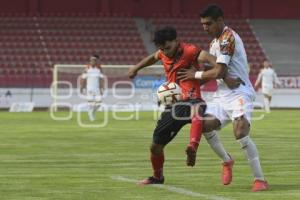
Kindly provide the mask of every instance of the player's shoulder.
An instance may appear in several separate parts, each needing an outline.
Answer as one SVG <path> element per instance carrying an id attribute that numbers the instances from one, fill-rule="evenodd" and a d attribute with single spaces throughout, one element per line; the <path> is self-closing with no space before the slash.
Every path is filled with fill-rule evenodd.
<path id="1" fill-rule="evenodd" d="M 88 64 L 87 63 L 84 67 L 83 72 L 85 73 L 89 71 L 87 70 L 89 70 L 91 66 Z"/>
<path id="2" fill-rule="evenodd" d="M 186 54 L 194 54 L 200 51 L 201 49 L 200 47 L 194 44 L 188 43 L 181 43 L 181 45 L 183 49 Z"/>
<path id="3" fill-rule="evenodd" d="M 91 68 L 91 65 L 90 64 L 86 64 L 85 67 L 86 70 Z"/>
<path id="4" fill-rule="evenodd" d="M 215 38 L 210 42 L 209 46 L 211 49 L 214 45 L 214 44 L 218 42 L 219 41 Z"/>
<path id="5" fill-rule="evenodd" d="M 225 29 L 221 35 L 220 35 L 219 39 L 221 42 L 221 46 L 223 42 L 225 45 L 225 43 L 234 42 L 235 40 L 235 38 L 236 32 L 232 29 L 228 27 L 225 27 Z"/>
<path id="6" fill-rule="evenodd" d="M 100 70 L 100 72 L 102 72 L 102 68 L 101 64 L 97 64 L 96 67 L 96 68 Z"/>
<path id="7" fill-rule="evenodd" d="M 199 49 L 200 47 L 194 44 L 190 43 L 181 43 L 181 46 L 185 49 L 190 50 Z"/>

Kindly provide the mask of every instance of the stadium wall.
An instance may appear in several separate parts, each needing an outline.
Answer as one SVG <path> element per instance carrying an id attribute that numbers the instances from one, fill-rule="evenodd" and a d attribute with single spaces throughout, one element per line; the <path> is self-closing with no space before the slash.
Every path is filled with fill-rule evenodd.
<path id="1" fill-rule="evenodd" d="M 197 15 L 199 11 L 202 8 L 207 5 L 213 3 L 220 5 L 228 16 L 241 16 L 254 19 L 264 18 L 271 19 L 300 19 L 300 12 L 297 11 L 300 6 L 300 1 L 296 0 L 287 0 L 283 1 L 277 0 L 231 0 L 230 2 L 221 0 L 171 0 L 121 0 L 88 0 L 90 1 L 82 0 L 11 0 L 9 1 L 0 1 L 0 13 L 29 13 L 33 14 L 54 13 L 104 13 L 108 14 L 117 13 L 127 13 L 133 16 L 140 17 L 149 17 L 158 13 L 168 15 L 176 15 L 180 14 L 189 15 Z"/>

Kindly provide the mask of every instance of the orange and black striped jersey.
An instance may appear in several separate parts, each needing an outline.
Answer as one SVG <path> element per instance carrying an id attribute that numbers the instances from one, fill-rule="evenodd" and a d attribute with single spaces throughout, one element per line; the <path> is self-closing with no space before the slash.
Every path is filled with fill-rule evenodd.
<path id="1" fill-rule="evenodd" d="M 194 67 L 199 68 L 199 63 L 198 65 L 197 59 L 201 51 L 202 50 L 194 45 L 185 43 L 180 43 L 177 51 L 175 56 L 172 58 L 167 57 L 160 49 L 158 52 L 158 58 L 160 59 L 163 64 L 166 76 L 167 81 L 170 82 L 176 82 L 181 87 L 182 93 L 182 98 L 183 100 L 192 99 L 196 99 L 201 98 L 200 84 L 199 80 L 190 80 L 182 81 L 177 79 L 177 73 L 180 69 Z"/>

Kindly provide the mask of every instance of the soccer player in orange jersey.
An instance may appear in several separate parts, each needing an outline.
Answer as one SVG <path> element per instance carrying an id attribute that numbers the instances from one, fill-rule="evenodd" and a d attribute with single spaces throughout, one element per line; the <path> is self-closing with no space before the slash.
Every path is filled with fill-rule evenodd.
<path id="1" fill-rule="evenodd" d="M 153 176 L 141 181 L 140 183 L 145 185 L 150 184 L 160 184 L 164 183 L 163 169 L 164 159 L 164 148 L 177 134 L 184 125 L 191 123 L 190 136 L 190 142 L 186 149 L 187 159 L 187 166 L 194 166 L 195 162 L 197 149 L 201 138 L 202 130 L 202 117 L 206 106 L 201 97 L 200 86 L 200 82 L 197 80 L 188 80 L 182 81 L 177 79 L 177 73 L 180 69 L 193 67 L 198 68 L 198 63 L 209 63 L 214 66 L 216 65 L 216 58 L 205 51 L 202 50 L 194 45 L 177 41 L 177 34 L 175 29 L 171 27 L 165 27 L 155 32 L 154 39 L 155 44 L 159 50 L 145 58 L 132 68 L 130 68 L 128 74 L 130 78 L 134 78 L 137 74 L 138 71 L 145 67 L 152 65 L 160 60 L 163 64 L 165 71 L 166 78 L 168 82 L 175 82 L 180 85 L 182 92 L 182 101 L 178 102 L 171 106 L 166 108 L 158 121 L 154 131 L 152 144 L 150 148 L 151 154 L 151 160 L 153 171 L 154 171 Z M 214 67 L 213 70 L 210 70 L 205 73 L 209 75 L 206 80 L 220 78 L 226 75 L 226 71 L 221 71 L 223 68 Z"/>

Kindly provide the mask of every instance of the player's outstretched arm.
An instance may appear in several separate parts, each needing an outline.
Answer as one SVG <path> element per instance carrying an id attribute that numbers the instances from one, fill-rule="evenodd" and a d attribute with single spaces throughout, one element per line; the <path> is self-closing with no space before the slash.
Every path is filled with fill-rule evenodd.
<path id="1" fill-rule="evenodd" d="M 254 89 L 255 88 L 257 90 L 259 86 L 260 82 L 261 84 L 262 76 L 262 72 L 260 72 L 255 83 Z"/>
<path id="2" fill-rule="evenodd" d="M 180 70 L 177 74 L 179 79 L 184 80 L 200 79 L 203 81 L 207 81 L 215 79 L 224 78 L 227 71 L 227 66 L 223 64 L 217 64 L 216 61 L 216 57 L 212 55 L 205 51 L 201 51 L 197 59 L 199 63 L 209 63 L 212 67 L 209 69 L 205 71 L 197 71 L 196 69 L 192 68 L 188 69 L 184 69 Z"/>
<path id="3" fill-rule="evenodd" d="M 159 60 L 158 57 L 157 52 L 156 52 L 152 54 L 143 59 L 137 64 L 129 69 L 128 74 L 129 78 L 134 78 L 137 74 L 137 72 L 143 68 L 148 67 L 146 66 L 150 66 L 154 64 Z"/>
<path id="4" fill-rule="evenodd" d="M 216 57 L 210 54 L 206 51 L 202 50 L 199 55 L 198 58 L 198 62 L 201 63 L 208 63 L 213 67 L 210 69 L 201 73 L 201 72 L 196 73 L 195 76 L 202 80 L 212 80 L 217 79 L 224 78 L 227 72 L 227 66 L 224 64 L 220 63 L 216 63 Z M 201 75 L 201 79 L 200 77 Z"/>
<path id="5" fill-rule="evenodd" d="M 177 73 L 179 79 L 184 80 L 200 79 L 202 81 L 206 82 L 210 80 L 218 79 L 223 78 L 223 79 L 229 88 L 232 89 L 237 88 L 240 84 L 244 84 L 242 80 L 239 78 L 232 78 L 228 76 L 226 76 L 227 74 L 227 65 L 225 64 L 220 63 L 216 63 L 216 57 L 212 55 L 207 52 L 202 50 L 199 55 L 197 59 L 199 63 L 209 63 L 212 67 L 207 70 L 203 71 L 196 71 L 198 70 L 192 68 L 190 69 L 183 69 L 179 72 Z"/>
<path id="6" fill-rule="evenodd" d="M 279 80 L 277 75 L 275 71 L 273 71 L 273 74 L 274 84 L 279 87 L 281 86 L 281 84 L 280 80 Z"/>

